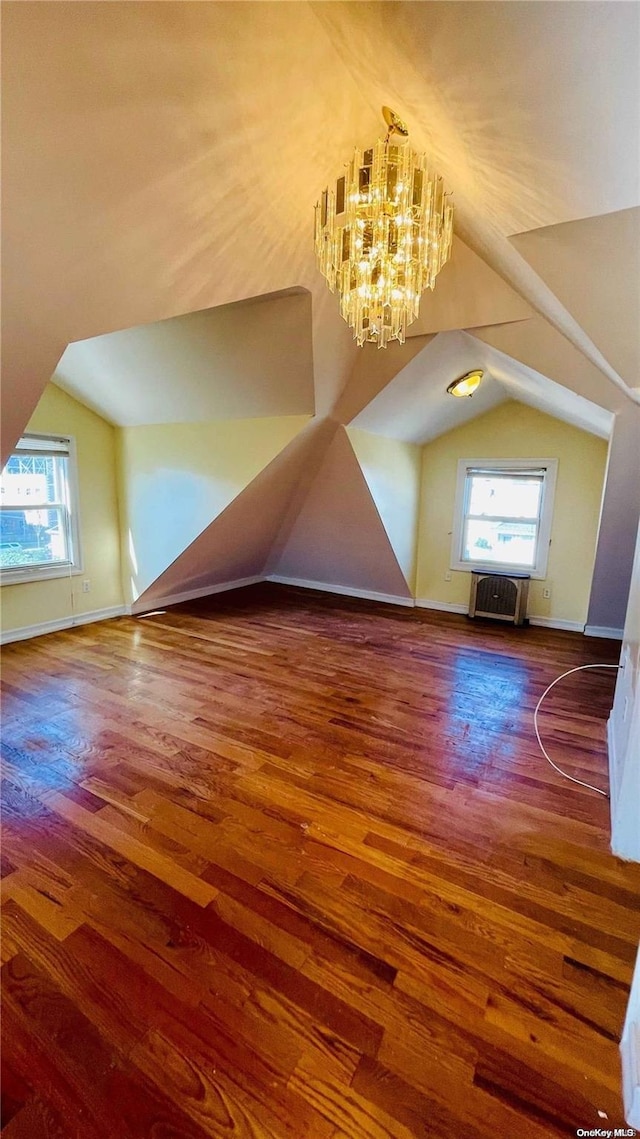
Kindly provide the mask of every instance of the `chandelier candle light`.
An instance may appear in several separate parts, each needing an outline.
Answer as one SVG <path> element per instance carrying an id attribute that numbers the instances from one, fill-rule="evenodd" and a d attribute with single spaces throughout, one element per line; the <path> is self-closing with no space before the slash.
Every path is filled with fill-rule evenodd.
<path id="1" fill-rule="evenodd" d="M 389 107 L 382 107 L 389 132 L 370 149 L 356 151 L 344 174 L 337 179 L 335 190 L 325 188 L 315 209 L 315 245 L 319 266 L 332 291 L 339 290 L 341 315 L 354 331 L 354 337 L 361 347 L 367 340 L 383 348 L 392 340 L 405 341 L 406 329 L 418 316 L 420 298 L 425 289 L 433 289 L 437 275 L 450 256 L 453 230 L 453 207 L 450 195 L 445 193 L 442 178 L 431 170 L 424 155 L 419 156 L 404 142 L 409 128 Z"/>

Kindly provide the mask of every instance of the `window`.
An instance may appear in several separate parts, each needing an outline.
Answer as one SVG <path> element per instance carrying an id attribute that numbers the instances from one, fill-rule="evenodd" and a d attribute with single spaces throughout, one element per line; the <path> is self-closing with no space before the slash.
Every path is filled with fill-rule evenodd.
<path id="1" fill-rule="evenodd" d="M 80 569 L 77 503 L 77 484 L 72 440 L 68 438 L 27 435 L 20 439 L 0 476 L 0 571 L 3 584 L 37 580 L 65 575 Z"/>
<path id="2" fill-rule="evenodd" d="M 557 460 L 459 460 L 452 546 L 451 569 L 494 569 L 528 573 L 535 578 L 545 577 L 550 539 Z"/>

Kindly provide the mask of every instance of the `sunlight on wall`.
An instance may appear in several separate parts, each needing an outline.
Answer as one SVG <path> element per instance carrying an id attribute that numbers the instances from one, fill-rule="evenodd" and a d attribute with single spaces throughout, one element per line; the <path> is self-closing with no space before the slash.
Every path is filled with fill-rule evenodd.
<path id="1" fill-rule="evenodd" d="M 134 601 L 157 579 L 291 440 L 309 421 L 309 416 L 279 417 L 123 428 L 119 433 L 121 506 L 126 565 L 124 586 L 128 601 Z M 236 542 L 241 546 L 245 535 L 238 533 Z"/>
<path id="2" fill-rule="evenodd" d="M 417 560 L 417 521 L 419 505 L 421 456 L 419 446 L 380 436 L 349 426 L 347 433 L 396 556 L 410 589 L 414 591 Z"/>
<path id="3" fill-rule="evenodd" d="M 128 535 L 128 549 L 130 561 L 134 574 L 138 574 L 138 565 L 132 533 L 129 528 Z"/>

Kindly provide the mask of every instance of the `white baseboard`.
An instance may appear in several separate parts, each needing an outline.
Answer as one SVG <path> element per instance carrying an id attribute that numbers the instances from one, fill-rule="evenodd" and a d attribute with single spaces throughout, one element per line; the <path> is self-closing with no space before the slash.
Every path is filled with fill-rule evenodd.
<path id="1" fill-rule="evenodd" d="M 398 595 L 394 595 L 351 587 L 283 576 L 276 574 L 271 574 L 265 579 L 270 582 L 326 592 L 334 594 L 365 599 L 385 603 L 412 607 L 416 604 L 413 598 Z"/>
<path id="2" fill-rule="evenodd" d="M 624 630 L 620 628 L 615 628 L 590 625 L 585 625 L 584 630 L 585 635 L 595 637 L 605 638 L 618 640 L 622 640 L 624 635 Z"/>
<path id="3" fill-rule="evenodd" d="M 567 631 L 584 633 L 584 622 L 579 622 L 540 616 L 531 615 L 528 618 L 530 625 L 538 626 Z"/>
<path id="4" fill-rule="evenodd" d="M 445 602 L 421 598 L 415 600 L 415 607 L 424 608 L 440 611 L 466 615 L 468 614 L 468 605 L 463 603 Z"/>
<path id="5" fill-rule="evenodd" d="M 21 640 L 28 639 L 90 623 L 127 615 L 129 609 L 123 605 L 73 615 L 29 626 L 25 626 L 10 630 L 3 630 L 0 636 L 0 644 L 6 644 Z"/>
<path id="6" fill-rule="evenodd" d="M 138 601 L 134 602 L 131 608 L 133 616 L 167 606 L 193 600 L 259 583 L 265 580 L 264 575 L 256 575 L 232 581 L 211 585 L 151 599 L 146 602 L 143 597 Z"/>
<path id="7" fill-rule="evenodd" d="M 582 623 L 546 617 L 529 616 L 528 620 L 531 625 L 535 625 L 569 631 L 583 632 L 584 627 Z M 418 607 L 459 614 L 468 614 L 468 605 L 464 603 L 445 602 L 428 599 L 416 599 L 415 604 Z"/>

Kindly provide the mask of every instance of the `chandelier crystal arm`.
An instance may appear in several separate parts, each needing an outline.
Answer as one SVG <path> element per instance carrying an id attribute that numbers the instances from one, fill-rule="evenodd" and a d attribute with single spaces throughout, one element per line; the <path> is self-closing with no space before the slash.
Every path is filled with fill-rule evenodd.
<path id="1" fill-rule="evenodd" d="M 319 266 L 332 292 L 339 291 L 341 315 L 354 330 L 354 337 L 361 346 L 369 340 L 384 348 L 390 340 L 404 341 L 407 328 L 418 316 L 420 298 L 425 289 L 433 289 L 438 272 L 450 257 L 453 232 L 453 205 L 440 177 L 430 168 L 424 155 L 419 156 L 400 140 L 408 135 L 407 125 L 388 107 L 382 111 L 389 130 L 387 136 L 365 150 L 356 149 L 344 175 L 338 178 L 334 189 L 325 188 L 315 208 L 315 245 Z"/>

